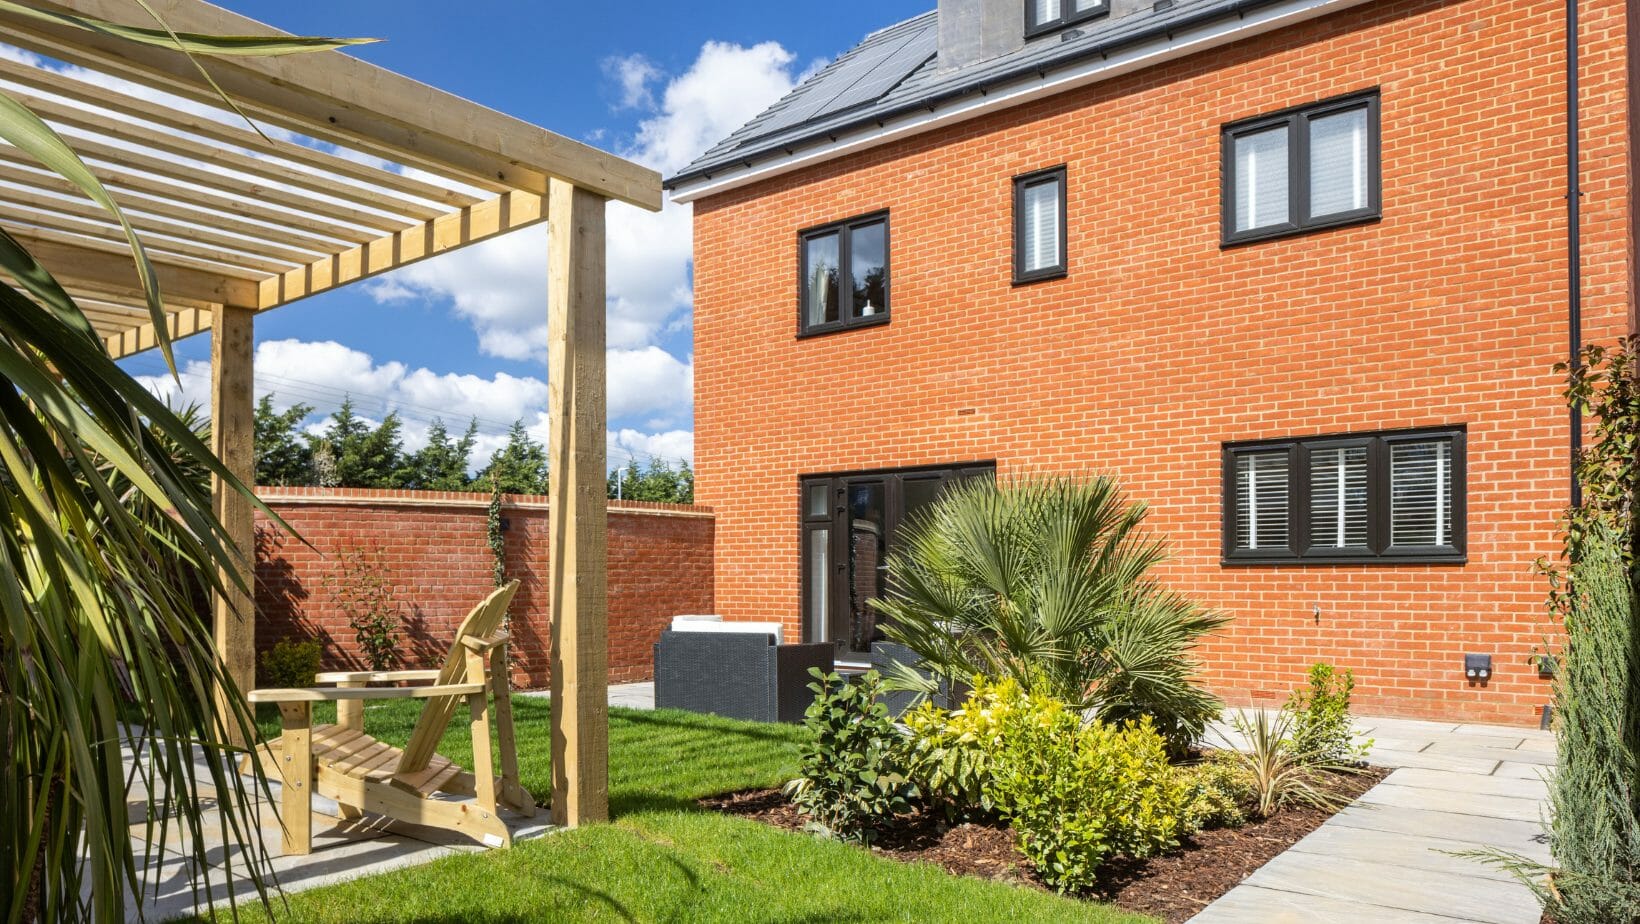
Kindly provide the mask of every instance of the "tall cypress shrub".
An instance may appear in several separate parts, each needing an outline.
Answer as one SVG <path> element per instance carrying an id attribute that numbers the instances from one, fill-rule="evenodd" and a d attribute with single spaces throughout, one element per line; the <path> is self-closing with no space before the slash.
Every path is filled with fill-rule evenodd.
<path id="1" fill-rule="evenodd" d="M 1564 623 L 1564 648 L 1555 687 L 1558 768 L 1551 782 L 1551 852 L 1555 867 L 1537 882 L 1547 910 L 1561 924 L 1640 922 L 1640 687 L 1640 607 L 1637 592 L 1635 503 L 1640 477 L 1640 364 L 1634 341 L 1625 341 L 1616 349 L 1588 348 L 1579 367 L 1568 370 L 1567 398 L 1573 407 L 1588 414 L 1593 424 L 1589 445 L 1576 462 L 1584 502 L 1564 517 L 1565 568 L 1548 568 L 1552 582 L 1551 609 Z"/>

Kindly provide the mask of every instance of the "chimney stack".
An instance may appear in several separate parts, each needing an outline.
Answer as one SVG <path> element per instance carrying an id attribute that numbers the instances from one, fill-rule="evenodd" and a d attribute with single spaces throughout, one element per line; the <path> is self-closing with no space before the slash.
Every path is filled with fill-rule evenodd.
<path id="1" fill-rule="evenodd" d="M 1024 3 L 1019 0 L 938 0 L 939 65 L 942 70 L 950 70 L 982 62 L 1021 49 L 1024 42 Z"/>

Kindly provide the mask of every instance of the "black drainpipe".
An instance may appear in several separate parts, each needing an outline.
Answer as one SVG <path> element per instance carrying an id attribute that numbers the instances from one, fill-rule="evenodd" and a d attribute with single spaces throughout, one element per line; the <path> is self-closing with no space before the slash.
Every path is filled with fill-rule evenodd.
<path id="1" fill-rule="evenodd" d="M 1574 372 L 1580 368 L 1581 340 L 1581 264 L 1580 229 L 1579 122 L 1578 0 L 1567 0 L 1566 56 L 1567 60 L 1567 138 L 1568 284 L 1569 365 Z M 1571 505 L 1581 506 L 1582 494 L 1575 463 L 1582 448 L 1582 418 L 1578 407 L 1570 410 Z"/>

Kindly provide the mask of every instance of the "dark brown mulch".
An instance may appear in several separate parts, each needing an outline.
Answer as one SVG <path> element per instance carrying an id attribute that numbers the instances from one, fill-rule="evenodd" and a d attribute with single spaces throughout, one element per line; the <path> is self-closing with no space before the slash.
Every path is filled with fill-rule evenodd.
<path id="1" fill-rule="evenodd" d="M 1185 840 L 1178 851 L 1144 861 L 1114 860 L 1104 865 L 1101 887 L 1090 897 L 1170 922 L 1184 922 L 1324 822 L 1332 813 L 1308 808 L 1292 808 L 1240 828 L 1203 831 Z M 1044 889 L 1033 868 L 1015 849 L 1011 831 L 1002 823 L 949 824 L 935 813 L 919 812 L 904 816 L 882 832 L 872 850 L 901 860 L 934 862 L 952 873 Z M 802 831 L 805 821 L 777 790 L 753 790 L 700 800 L 702 807 L 749 818 L 784 829 Z M 1373 769 L 1361 773 L 1332 775 L 1328 782 L 1335 793 L 1351 801 L 1381 780 L 1388 771 Z"/>

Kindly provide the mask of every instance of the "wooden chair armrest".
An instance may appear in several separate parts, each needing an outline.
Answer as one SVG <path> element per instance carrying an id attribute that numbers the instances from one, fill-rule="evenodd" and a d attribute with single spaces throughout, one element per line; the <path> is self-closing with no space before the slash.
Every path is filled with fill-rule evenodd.
<path id="1" fill-rule="evenodd" d="M 440 672 L 434 668 L 425 670 L 407 670 L 375 672 L 371 671 L 349 672 L 320 672 L 315 679 L 316 684 L 323 685 L 348 682 L 380 683 L 387 682 L 436 680 Z"/>
<path id="2" fill-rule="evenodd" d="M 251 691 L 246 698 L 253 703 L 271 702 L 276 703 L 345 701 L 352 700 L 382 700 L 406 698 L 428 698 L 440 696 L 458 696 L 483 693 L 486 687 L 480 683 L 412 687 L 360 688 L 317 688 L 267 689 Z"/>
<path id="3" fill-rule="evenodd" d="M 498 631 L 490 636 L 483 638 L 469 636 L 461 638 L 461 643 L 470 650 L 481 654 L 506 643 L 510 642 L 510 633 L 503 631 Z"/>

